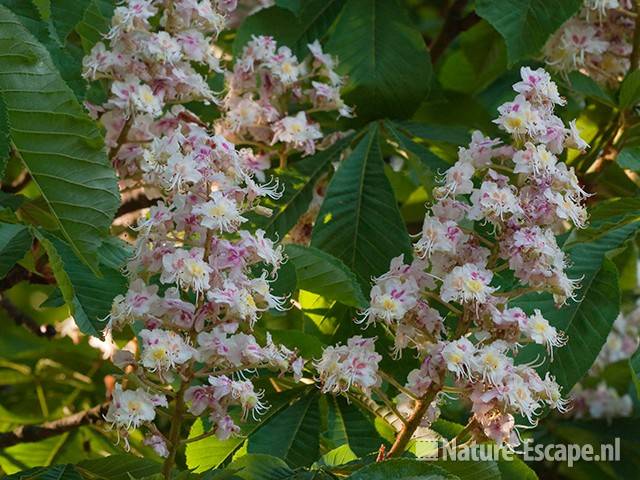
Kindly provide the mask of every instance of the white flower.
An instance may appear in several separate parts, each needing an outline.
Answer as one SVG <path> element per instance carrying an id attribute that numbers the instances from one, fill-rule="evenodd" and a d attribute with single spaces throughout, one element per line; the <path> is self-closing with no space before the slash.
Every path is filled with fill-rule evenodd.
<path id="1" fill-rule="evenodd" d="M 155 401 L 152 395 L 151 395 L 141 388 L 134 390 L 123 390 L 121 384 L 116 384 L 105 420 L 118 428 L 128 429 L 137 428 L 142 424 L 153 421 L 155 417 Z"/>
<path id="2" fill-rule="evenodd" d="M 287 116 L 274 124 L 274 135 L 271 143 L 274 144 L 280 141 L 286 143 L 292 144 L 296 148 L 302 148 L 306 154 L 312 154 L 315 150 L 314 140 L 322 138 L 322 134 L 317 124 L 310 123 L 304 111 L 300 111 L 294 116 Z"/>
<path id="3" fill-rule="evenodd" d="M 370 307 L 364 311 L 365 319 L 370 323 L 374 322 L 377 318 L 388 324 L 400 321 L 410 309 L 416 305 L 417 299 L 418 287 L 416 283 L 412 278 L 404 282 L 392 277 L 380 282 L 373 287 L 370 294 Z"/>
<path id="4" fill-rule="evenodd" d="M 135 91 L 131 95 L 131 101 L 136 110 L 143 113 L 147 113 L 155 117 L 161 116 L 163 104 L 161 97 L 154 93 L 148 85 L 144 84 L 141 84 L 136 87 Z"/>
<path id="5" fill-rule="evenodd" d="M 248 220 L 241 215 L 235 200 L 226 196 L 221 191 L 213 191 L 210 196 L 211 200 L 197 205 L 193 208 L 193 213 L 202 216 L 201 225 L 209 229 L 219 230 L 221 232 L 233 232 L 242 223 Z"/>
<path id="6" fill-rule="evenodd" d="M 162 258 L 163 269 L 160 281 L 164 283 L 176 282 L 183 288 L 192 288 L 197 292 L 203 292 L 209 288 L 210 276 L 213 270 L 206 261 L 202 259 L 205 250 L 201 248 L 193 248 L 190 250 L 177 249 L 174 253 L 166 255 Z"/>
<path id="7" fill-rule="evenodd" d="M 471 196 L 472 206 L 468 215 L 470 219 L 479 220 L 486 219 L 492 222 L 505 220 L 509 216 L 516 216 L 521 215 L 523 211 L 515 192 L 515 188 L 511 186 L 500 187 L 498 184 L 492 181 L 484 181 L 479 189 L 474 190 Z"/>
<path id="8" fill-rule="evenodd" d="M 336 393 L 346 392 L 353 386 L 367 392 L 373 387 L 380 385 L 381 381 L 378 375 L 378 364 L 382 357 L 374 350 L 374 339 L 365 339 L 356 335 L 348 340 L 347 345 L 329 346 L 324 349 L 322 357 L 313 363 L 319 374 L 319 379 L 323 393 L 331 392 Z"/>
<path id="9" fill-rule="evenodd" d="M 446 364 L 447 369 L 455 374 L 459 377 L 470 377 L 472 371 L 476 370 L 476 362 L 475 358 L 476 348 L 466 337 L 446 343 L 442 350 L 442 356 Z"/>
<path id="10" fill-rule="evenodd" d="M 441 298 L 445 301 L 470 302 L 476 302 L 482 304 L 486 302 L 496 288 L 489 286 L 493 276 L 492 272 L 475 264 L 466 264 L 462 266 L 457 266 L 449 273 L 444 278 L 440 293 Z"/>
<path id="11" fill-rule="evenodd" d="M 181 335 L 173 331 L 159 329 L 149 330 L 145 329 L 140 331 L 139 335 L 142 340 L 141 351 L 141 364 L 150 371 L 161 371 L 165 372 L 185 363 L 194 357 L 195 351 L 182 337 Z"/>
<path id="12" fill-rule="evenodd" d="M 529 318 L 524 329 L 524 333 L 532 340 L 536 343 L 546 346 L 548 351 L 553 359 L 553 348 L 563 346 L 566 342 L 566 337 L 554 327 L 550 325 L 548 321 L 542 315 L 540 310 L 536 309 L 533 314 Z"/>

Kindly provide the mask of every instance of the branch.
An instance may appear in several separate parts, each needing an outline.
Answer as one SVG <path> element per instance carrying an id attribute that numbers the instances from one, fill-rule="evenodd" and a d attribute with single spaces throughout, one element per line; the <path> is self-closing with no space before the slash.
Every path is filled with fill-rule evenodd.
<path id="1" fill-rule="evenodd" d="M 145 195 L 144 191 L 140 190 L 138 194 L 127 199 L 119 208 L 114 218 L 118 218 L 127 214 L 146 208 L 148 208 L 158 203 L 159 199 L 150 199 Z"/>
<path id="2" fill-rule="evenodd" d="M 22 281 L 26 281 L 33 284 L 43 284 L 45 285 L 55 283 L 54 278 L 48 278 L 43 275 L 29 271 L 17 263 L 7 274 L 5 277 L 0 280 L 0 292 L 8 290 Z"/>
<path id="3" fill-rule="evenodd" d="M 69 431 L 84 425 L 92 424 L 102 420 L 104 415 L 107 411 L 109 403 L 106 402 L 87 410 L 82 411 L 63 418 L 38 425 L 26 425 L 18 427 L 12 431 L 0 434 L 0 448 L 6 448 L 21 443 L 40 441 Z"/>
<path id="4" fill-rule="evenodd" d="M 413 435 L 421 423 L 425 414 L 439 392 L 441 387 L 440 383 L 436 384 L 420 399 L 415 402 L 414 408 L 409 417 L 397 436 L 391 448 L 385 458 L 390 458 L 402 455 Z"/>
<path id="5" fill-rule="evenodd" d="M 56 335 L 55 327 L 49 324 L 45 325 L 40 325 L 32 318 L 18 309 L 8 298 L 2 296 L 0 299 L 0 306 L 6 311 L 8 315 L 17 325 L 21 325 L 35 334 L 49 339 Z"/>
<path id="6" fill-rule="evenodd" d="M 474 11 L 463 17 L 462 16 L 463 12 L 467 4 L 467 0 L 456 0 L 448 10 L 443 27 L 437 37 L 435 38 L 430 46 L 430 53 L 432 61 L 435 64 L 439 58 L 444 52 L 455 38 L 462 32 L 467 30 L 481 20 Z"/>

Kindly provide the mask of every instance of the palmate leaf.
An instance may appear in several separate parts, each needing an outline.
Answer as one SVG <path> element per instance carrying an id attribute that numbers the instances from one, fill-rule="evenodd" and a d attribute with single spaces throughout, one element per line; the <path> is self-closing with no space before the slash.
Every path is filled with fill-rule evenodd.
<path id="1" fill-rule="evenodd" d="M 89 52 L 94 45 L 103 39 L 103 35 L 107 33 L 110 27 L 110 20 L 113 14 L 115 3 L 110 0 L 91 0 L 84 12 L 81 21 L 76 25 L 75 30 L 80 37 L 85 52 Z"/>
<path id="2" fill-rule="evenodd" d="M 6 480 L 31 480 L 35 479 L 40 480 L 84 480 L 73 465 L 68 464 L 66 465 L 58 465 L 51 467 L 40 467 L 27 470 L 5 477 Z"/>
<path id="3" fill-rule="evenodd" d="M 640 398 L 640 348 L 639 348 L 629 360 L 629 364 L 632 376 L 633 381 L 636 388 L 637 394 Z"/>
<path id="4" fill-rule="evenodd" d="M 0 182 L 2 181 L 11 150 L 9 134 L 9 127 L 6 106 L 0 95 Z"/>
<path id="5" fill-rule="evenodd" d="M 327 427 L 323 434 L 323 440 L 330 449 L 340 446 L 346 446 L 354 453 L 359 456 L 364 456 L 372 452 L 376 452 L 385 441 L 376 430 L 373 420 L 353 403 L 349 403 L 345 398 L 338 396 L 326 396 L 327 406 Z"/>
<path id="6" fill-rule="evenodd" d="M 619 291 L 616 267 L 608 258 L 621 249 L 627 241 L 635 236 L 640 226 L 640 202 L 635 199 L 619 199 L 600 204 L 593 210 L 591 226 L 568 240 L 563 248 L 568 254 L 572 264 L 567 273 L 570 278 L 581 279 L 581 287 L 576 296 L 576 301 L 570 301 L 561 309 L 556 308 L 550 294 L 532 294 L 521 297 L 511 304 L 531 313 L 536 307 L 550 323 L 566 333 L 568 341 L 564 347 L 555 349 L 553 363 L 548 360 L 541 370 L 549 369 L 566 393 L 588 371 L 604 344 L 619 310 Z M 529 345 L 523 349 L 518 357 L 519 362 L 532 361 L 545 355 L 544 349 L 537 345 Z"/>
<path id="7" fill-rule="evenodd" d="M 241 54 L 243 46 L 250 40 L 252 35 L 271 35 L 280 43 L 289 46 L 301 61 L 309 53 L 307 45 L 312 42 L 323 37 L 343 8 L 346 0 L 305 0 L 297 6 L 291 5 L 289 9 L 276 6 L 261 10 L 247 18 L 238 30 L 233 46 L 233 51 L 235 55 Z"/>
<path id="8" fill-rule="evenodd" d="M 0 280 L 4 277 L 18 261 L 22 259 L 31 246 L 32 242 L 32 236 L 27 227 L 17 224 L 12 224 L 0 223 Z"/>
<path id="9" fill-rule="evenodd" d="M 291 468 L 287 464 L 284 460 L 265 454 L 249 454 L 241 457 L 230 464 L 228 470 L 234 472 L 233 478 L 245 480 L 289 480 L 309 478 L 314 478 L 301 476 Z"/>
<path id="10" fill-rule="evenodd" d="M 529 55 L 534 54 L 544 45 L 547 40 L 561 25 L 581 8 L 584 3 L 580 0 L 477 0 L 476 9 L 478 15 L 486 20 L 504 37 L 507 47 L 509 63 L 513 64 Z"/>
<path id="11" fill-rule="evenodd" d="M 395 0 L 348 0 L 331 31 L 330 38 L 327 44 L 327 51 L 338 56 L 340 72 L 348 76 L 345 99 L 348 104 L 356 106 L 357 117 L 362 120 L 382 118 L 406 118 L 414 113 L 428 92 L 432 71 L 429 54 L 420 32 L 412 25 L 404 8 Z"/>
<path id="12" fill-rule="evenodd" d="M 286 182 L 282 197 L 269 206 L 275 211 L 269 218 L 257 217 L 255 221 L 256 225 L 264 230 L 272 237 L 283 238 L 291 229 L 308 208 L 313 196 L 313 190 L 317 182 L 328 170 L 330 164 L 338 160 L 344 149 L 348 147 L 354 136 L 349 135 L 334 144 L 329 148 L 297 162 L 281 174 L 280 179 Z"/>
<path id="13" fill-rule="evenodd" d="M 271 455 L 285 460 L 289 466 L 294 467 L 310 466 L 319 457 L 320 451 L 319 437 L 320 433 L 320 423 L 319 394 L 318 390 L 314 389 L 272 417 L 269 422 L 249 438 L 247 444 L 247 452 L 252 453 L 261 453 Z"/>
<path id="14" fill-rule="evenodd" d="M 410 459 L 393 459 L 382 462 L 374 463 L 359 470 L 349 477 L 350 480 L 386 480 L 390 479 L 399 480 L 458 480 L 458 477 L 441 468 L 434 465 L 430 462 Z"/>
<path id="15" fill-rule="evenodd" d="M 371 124 L 366 135 L 343 162 L 329 184 L 325 200 L 322 206 L 312 233 L 312 246 L 323 250 L 342 260 L 358 277 L 362 285 L 368 291 L 370 279 L 388 270 L 390 259 L 404 253 L 408 259 L 411 253 L 410 241 L 389 182 L 385 175 L 377 124 Z"/>
<path id="16" fill-rule="evenodd" d="M 223 441 L 218 440 L 215 436 L 208 437 L 199 441 L 188 443 L 186 447 L 186 461 L 188 468 L 198 473 L 218 467 L 230 458 L 244 443 L 246 439 L 257 432 L 268 423 L 270 419 L 288 406 L 291 401 L 304 393 L 304 389 L 298 388 L 279 393 L 276 393 L 271 389 L 264 399 L 270 406 L 269 410 L 257 421 L 250 418 L 242 422 L 237 411 L 230 414 L 241 428 L 241 436 L 235 436 Z M 204 433 L 204 426 L 202 421 L 198 418 L 191 427 L 189 438 L 193 438 Z"/>
<path id="17" fill-rule="evenodd" d="M 420 161 L 424 167 L 428 168 L 433 174 L 437 174 L 446 171 L 451 165 L 433 153 L 423 145 L 415 142 L 401 131 L 401 126 L 387 120 L 384 124 L 386 130 L 391 140 L 397 143 L 400 149 L 405 151 L 410 155 L 412 155 Z"/>
<path id="18" fill-rule="evenodd" d="M 342 261 L 323 251 L 313 247 L 305 247 L 298 245 L 286 245 L 285 252 L 288 258 L 295 268 L 298 288 L 304 290 L 321 295 L 330 300 L 338 301 L 346 305 L 358 308 L 365 308 L 368 303 L 362 292 L 356 277 Z"/>
<path id="19" fill-rule="evenodd" d="M 60 231 L 78 257 L 93 269 L 97 269 L 96 251 L 105 236 L 119 204 L 119 197 L 115 173 L 109 164 L 102 146 L 102 139 L 96 124 L 85 113 L 54 67 L 48 53 L 6 7 L 0 6 L 0 92 L 7 108 L 11 140 L 56 220 Z"/>
<path id="20" fill-rule="evenodd" d="M 54 25 L 48 15 L 48 9 L 43 8 L 34 0 L 0 0 L 0 4 L 5 6 L 14 13 L 19 21 L 48 51 L 52 61 L 63 79 L 72 90 L 78 99 L 83 100 L 86 90 L 86 83 L 81 77 L 82 50 L 72 45 L 67 44 L 59 38 Z"/>
<path id="21" fill-rule="evenodd" d="M 161 472 L 161 464 L 151 460 L 130 455 L 113 455 L 104 458 L 85 460 L 77 465 L 78 470 L 90 478 L 97 480 L 129 480 L 132 478 L 141 478 Z"/>
<path id="22" fill-rule="evenodd" d="M 56 281 L 64 299 L 77 325 L 83 333 L 98 337 L 107 324 L 105 320 L 111 309 L 113 298 L 125 292 L 127 287 L 127 280 L 119 269 L 113 268 L 115 260 L 111 258 L 113 254 L 110 245 L 108 254 L 98 256 L 107 260 L 99 265 L 103 276 L 97 278 L 88 267 L 77 259 L 69 245 L 52 235 L 41 231 L 35 232 L 47 253 Z"/>
<path id="23" fill-rule="evenodd" d="M 50 0 L 50 15 L 53 25 L 61 43 L 64 44 L 68 36 L 75 28 L 78 23 L 83 19 L 85 12 L 91 3 L 91 0 Z"/>

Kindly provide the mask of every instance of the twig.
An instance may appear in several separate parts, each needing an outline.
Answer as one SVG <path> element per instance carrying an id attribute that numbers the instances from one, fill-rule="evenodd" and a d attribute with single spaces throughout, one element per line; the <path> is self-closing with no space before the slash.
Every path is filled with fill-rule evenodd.
<path id="1" fill-rule="evenodd" d="M 20 311 L 10 300 L 3 296 L 0 296 L 0 306 L 6 311 L 8 315 L 17 325 L 21 325 L 35 334 L 49 339 L 55 336 L 56 332 L 55 327 L 49 324 L 45 325 L 40 325 L 28 315 Z"/>
<path id="2" fill-rule="evenodd" d="M 136 196 L 132 196 L 123 203 L 119 208 L 114 218 L 118 218 L 127 214 L 146 208 L 150 207 L 157 204 L 159 200 L 158 198 L 154 199 L 149 199 L 142 190 Z"/>
<path id="3" fill-rule="evenodd" d="M 407 421 L 403 415 L 398 411 L 396 407 L 391 400 L 386 395 L 382 390 L 378 388 L 374 388 L 373 390 L 378 396 L 389 410 L 391 410 L 402 423 L 406 425 Z"/>
<path id="4" fill-rule="evenodd" d="M 31 177 L 29 173 L 25 170 L 10 184 L 3 184 L 1 190 L 6 193 L 17 193 L 23 189 L 31 181 Z"/>
<path id="5" fill-rule="evenodd" d="M 54 277 L 48 278 L 38 273 L 31 272 L 17 263 L 7 274 L 4 278 L 0 280 L 0 292 L 8 290 L 22 281 L 26 281 L 33 284 L 50 284 L 55 283 Z"/>
<path id="6" fill-rule="evenodd" d="M 468 0 L 456 0 L 449 9 L 446 15 L 444 24 L 438 35 L 433 41 L 430 46 L 430 53 L 432 61 L 434 64 L 458 35 L 458 34 L 467 30 L 477 23 L 480 19 L 475 12 L 473 12 L 463 17 L 462 15 Z"/>
<path id="7" fill-rule="evenodd" d="M 426 412 L 440 390 L 444 374 L 442 371 L 439 383 L 435 381 L 433 385 L 422 398 L 416 401 L 413 410 L 397 436 L 386 458 L 390 458 L 396 456 L 400 456 L 403 452 L 420 424 Z"/>
<path id="8" fill-rule="evenodd" d="M 0 448 L 6 448 L 17 444 L 29 442 L 37 442 L 69 431 L 84 425 L 92 424 L 103 420 L 103 416 L 107 411 L 109 403 L 107 402 L 87 410 L 82 411 L 63 418 L 38 425 L 26 425 L 18 427 L 12 431 L 0 434 Z"/>

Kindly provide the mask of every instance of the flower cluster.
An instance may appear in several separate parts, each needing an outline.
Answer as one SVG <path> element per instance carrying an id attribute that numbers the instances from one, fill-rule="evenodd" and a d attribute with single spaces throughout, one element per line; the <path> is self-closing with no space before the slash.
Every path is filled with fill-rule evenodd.
<path id="1" fill-rule="evenodd" d="M 572 390 L 571 404 L 572 408 L 570 414 L 575 418 L 582 418 L 605 419 L 609 422 L 614 418 L 627 417 L 631 416 L 633 409 L 633 402 L 631 398 L 628 394 L 620 395 L 615 388 L 607 386 L 606 382 L 600 382 L 596 388 L 584 388 L 579 384 Z"/>
<path id="2" fill-rule="evenodd" d="M 283 158 L 294 152 L 301 152 L 307 155 L 314 153 L 317 148 L 324 148 L 336 139 L 336 135 L 325 137 L 318 123 L 312 119 L 311 114 L 319 112 L 336 112 L 337 116 L 349 117 L 353 115 L 352 109 L 343 102 L 339 92 L 345 80 L 335 72 L 336 59 L 322 51 L 321 45 L 317 41 L 307 46 L 312 54 L 300 62 L 287 46 L 278 47 L 274 39 L 267 36 L 254 36 L 244 48 L 241 56 L 237 59 L 232 73 L 227 74 L 228 92 L 223 102 L 224 119 L 219 126 L 223 134 L 238 144 L 258 145 L 263 151 L 254 161 L 258 163 L 268 162 L 274 154 Z"/>
<path id="3" fill-rule="evenodd" d="M 631 416 L 633 409 L 633 403 L 631 398 L 628 394 L 620 395 L 615 388 L 611 387 L 603 379 L 594 390 L 594 388 L 586 388 L 580 383 L 575 386 L 571 393 L 571 408 L 569 415 L 576 418 L 583 418 L 587 417 L 599 419 L 604 418 L 609 421 L 614 418 Z M 620 314 L 615 321 L 604 345 L 592 367 L 590 373 L 595 376 L 602 372 L 607 366 L 620 361 L 628 360 L 638 348 L 640 335 L 640 305 L 627 314 Z"/>
<path id="4" fill-rule="evenodd" d="M 135 254 L 126 267 L 131 281 L 127 292 L 114 299 L 108 325 L 112 330 L 132 326 L 138 338 L 138 355 L 129 350 L 114 353 L 113 361 L 127 372 L 126 383 L 117 383 L 106 419 L 126 438 L 127 429 L 146 426 L 151 433 L 146 442 L 162 455 L 177 447 L 176 439 L 167 441 L 153 424 L 157 407 L 166 407 L 171 400 L 186 401 L 191 412 L 198 415 L 208 412 L 214 434 L 223 440 L 239 430 L 227 411 L 236 404 L 247 414 L 263 412 L 262 394 L 242 372 L 265 367 L 300 378 L 304 363 L 296 352 L 273 343 L 270 338 L 261 346 L 251 332 L 262 311 L 285 308 L 285 299 L 272 294 L 270 285 L 284 259 L 281 247 L 274 244 L 262 231 L 251 232 L 242 228 L 248 211 L 264 213 L 260 198 L 280 196 L 277 182 L 259 183 L 249 150 L 239 150 L 220 133 L 215 134 L 181 103 L 196 101 L 212 102 L 216 100 L 201 71 L 221 71 L 212 41 L 224 26 L 226 15 L 236 2 L 225 0 L 130 0 L 116 9 L 107 44 L 98 43 L 83 64 L 88 79 L 106 79 L 110 86 L 110 96 L 103 105 L 91 107 L 107 129 L 107 147 L 124 180 L 139 183 L 162 199 L 138 222 Z M 200 386 L 200 378 L 208 378 L 208 384 Z"/>
<path id="5" fill-rule="evenodd" d="M 581 11 L 565 23 L 550 39 L 544 47 L 546 61 L 554 70 L 564 73 L 572 71 L 580 71 L 600 83 L 614 85 L 621 80 L 629 69 L 635 23 L 632 12 L 635 8 L 632 0 L 585 0 Z"/>
<path id="6" fill-rule="evenodd" d="M 516 98 L 500 107 L 496 123 L 514 139 L 510 145 L 475 132 L 468 147 L 459 149 L 458 160 L 445 174 L 441 185 L 434 190 L 435 201 L 425 218 L 421 234 L 414 245 L 414 259 L 407 263 L 402 256 L 393 259 L 388 272 L 376 278 L 370 294 L 370 306 L 363 313 L 361 321 L 366 325 L 378 324 L 393 335 L 395 356 L 410 348 L 422 361 L 420 367 L 410 373 L 398 402 L 405 412 L 414 399 L 430 401 L 429 408 L 421 410 L 420 401 L 415 406 L 428 422 L 435 418 L 442 391 L 453 392 L 471 401 L 472 421 L 471 430 L 477 438 L 489 438 L 500 444 L 515 446 L 519 442 L 515 422 L 515 416 L 522 416 L 532 424 L 545 407 L 565 411 L 566 401 L 561 398 L 560 387 L 548 373 L 543 379 L 530 364 L 516 364 L 514 358 L 520 346 L 528 343 L 544 346 L 549 355 L 566 341 L 564 334 L 551 325 L 539 309 L 527 312 L 511 303 L 519 295 L 530 292 L 549 292 L 559 306 L 574 297 L 578 282 L 566 275 L 567 258 L 557 243 L 554 233 L 570 226 L 583 227 L 587 217 L 583 202 L 587 194 L 581 188 L 573 171 L 556 157 L 566 148 L 586 148 L 572 122 L 567 128 L 553 112 L 555 105 L 565 104 L 546 71 L 523 67 L 521 71 L 522 80 L 515 84 Z M 332 361 L 336 350 L 331 346 L 315 365 L 326 390 L 341 391 L 326 381 L 349 375 L 348 366 Z M 364 368 L 375 374 L 378 362 L 373 362 Z"/>
<path id="7" fill-rule="evenodd" d="M 380 386 L 380 380 L 378 376 L 378 362 L 383 358 L 375 350 L 374 340 L 356 336 L 349 339 L 346 345 L 331 346 L 326 348 L 321 359 L 314 363 L 320 375 L 318 380 L 322 385 L 322 391 L 335 393 L 346 392 L 353 386 L 367 392 L 373 387 Z"/>

